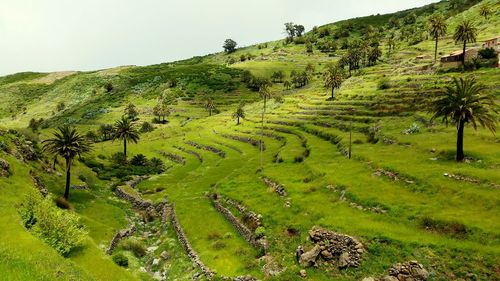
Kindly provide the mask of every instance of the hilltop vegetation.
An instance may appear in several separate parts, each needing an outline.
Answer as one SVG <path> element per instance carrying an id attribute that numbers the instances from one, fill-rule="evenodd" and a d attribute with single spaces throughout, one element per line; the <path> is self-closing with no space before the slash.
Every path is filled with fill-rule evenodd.
<path id="1" fill-rule="evenodd" d="M 500 1 L 453 0 L 441 2 L 393 14 L 368 16 L 315 27 L 307 33 L 300 23 L 285 23 L 286 39 L 239 48 L 233 39 L 224 41 L 224 52 L 180 61 L 143 67 L 127 66 L 90 72 L 22 73 L 0 77 L 0 210 L 0 275 L 10 280 L 166 280 L 217 279 L 240 276 L 240 280 L 361 280 L 366 277 L 382 278 L 395 263 L 416 260 L 428 271 L 428 280 L 500 280 L 500 158 L 499 139 L 494 133 L 497 124 L 500 93 L 498 59 L 483 50 L 477 58 L 449 67 L 439 64 L 439 58 L 464 47 L 454 31 L 467 20 L 477 32 L 466 46 L 482 49 L 483 41 L 500 35 Z M 317 267 L 301 264 L 300 248 L 307 253 L 315 247 L 308 232 L 316 226 L 348 236 L 361 244 L 359 267 L 341 257 L 343 253 L 318 252 Z M 461 95 L 453 85 L 454 80 L 481 86 L 463 94 L 478 103 L 467 103 L 467 124 L 455 118 L 461 98 L 448 108 L 442 94 Z M 463 124 L 463 158 L 456 153 L 457 129 Z M 429 23 L 440 20 L 441 32 L 430 33 Z M 440 123 L 443 115 L 459 126 Z M 434 62 L 436 38 L 438 62 Z M 66 231 L 49 231 L 61 226 Z"/>

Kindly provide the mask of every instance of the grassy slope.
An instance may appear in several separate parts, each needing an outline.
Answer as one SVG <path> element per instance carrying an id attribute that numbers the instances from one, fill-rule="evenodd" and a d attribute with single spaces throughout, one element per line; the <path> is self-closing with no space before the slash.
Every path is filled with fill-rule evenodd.
<path id="1" fill-rule="evenodd" d="M 497 280 L 500 249 L 499 194 L 489 183 L 500 183 L 498 138 L 485 130 L 466 129 L 466 153 L 481 161 L 456 165 L 451 158 L 456 130 L 440 126 L 428 127 L 418 121 L 421 116 L 428 118 L 428 114 L 408 105 L 425 101 L 420 94 L 433 94 L 434 80 L 439 88 L 457 74 L 418 74 L 418 70 L 429 62 L 415 62 L 414 57 L 419 54 L 433 54 L 433 41 L 425 41 L 414 46 L 399 45 L 397 53 L 345 82 L 335 101 L 329 101 L 318 77 L 305 89 L 285 91 L 285 102 L 281 105 L 271 102 L 267 119 L 271 133 L 286 138 L 286 143 L 265 136 L 264 170 L 259 172 L 261 155 L 254 146 L 221 137 L 221 133 L 245 135 L 258 139 L 260 103 L 251 103 L 245 107 L 248 117 L 241 126 L 235 126 L 229 110 L 241 99 L 253 102 L 257 96 L 238 85 L 235 91 L 224 93 L 225 81 L 206 88 L 203 81 L 195 81 L 186 72 L 193 71 L 206 74 L 204 68 L 182 62 L 179 71 L 169 64 L 140 68 L 122 68 L 98 72 L 72 74 L 42 87 L 37 81 L 46 74 L 21 74 L 3 79 L 0 87 L 4 102 L 0 109 L 5 127 L 25 126 L 29 119 L 49 116 L 59 101 L 66 101 L 68 109 L 51 117 L 54 125 L 69 117 L 77 120 L 82 130 L 96 129 L 98 124 L 111 122 L 119 117 L 127 100 L 139 106 L 141 120 L 152 119 L 151 109 L 158 94 L 167 91 L 166 81 L 174 76 L 181 80 L 183 92 L 168 125 L 160 125 L 156 131 L 143 135 L 141 145 L 130 145 L 131 153 L 158 157 L 160 149 L 184 156 L 188 162 L 184 166 L 169 162 L 169 172 L 139 184 L 138 189 L 147 198 L 160 201 L 166 196 L 175 203 L 180 220 L 191 242 L 207 265 L 222 274 L 231 276 L 248 273 L 262 278 L 262 262 L 255 259 L 255 252 L 213 208 L 206 197 L 207 192 L 216 191 L 242 202 L 263 217 L 275 262 L 287 269 L 282 275 L 269 279 L 288 280 L 296 278 L 299 268 L 292 258 L 295 248 L 306 241 L 308 230 L 315 224 L 360 237 L 369 250 L 360 269 L 339 270 L 308 269 L 308 275 L 315 280 L 357 280 L 369 275 L 382 275 L 393 262 L 417 258 L 430 270 L 433 281 L 463 278 L 471 272 L 481 279 Z M 63 276 L 103 280 L 132 278 L 114 265 L 101 270 L 100 262 L 111 263 L 96 246 L 108 243 L 115 231 L 126 225 L 122 204 L 109 200 L 105 182 L 101 182 L 84 167 L 77 169 L 96 182 L 92 192 L 75 192 L 72 199 L 90 232 L 88 247 L 67 261 L 58 257 L 52 250 L 23 230 L 14 207 L 31 186 L 27 165 L 15 164 L 14 175 L 8 179 L 0 178 L 8 196 L 2 197 L 2 220 L 13 227 L 0 229 L 7 237 L 0 246 L 0 256 L 9 262 L 0 264 L 0 271 L 15 280 L 32 279 L 51 280 L 59 269 Z M 233 56 L 250 53 L 258 59 L 234 64 L 232 68 L 249 70 L 260 76 L 268 76 L 276 69 L 287 73 L 304 68 L 311 61 L 319 74 L 325 63 L 337 59 L 318 52 L 308 56 L 303 45 L 281 46 L 280 40 L 263 49 L 251 47 L 237 51 Z M 347 106 L 354 106 L 358 111 L 353 128 L 360 129 L 379 124 L 384 137 L 398 141 L 393 145 L 367 143 L 365 135 L 354 131 L 354 159 L 348 161 L 327 138 L 338 135 L 347 146 L 349 117 L 343 110 Z M 496 14 L 488 21 L 477 17 L 477 6 L 449 19 L 450 32 L 461 18 L 473 18 L 480 27 L 479 41 L 500 34 L 500 15 Z M 449 233 L 422 229 L 420 223 L 423 218 L 464 224 L 469 233 L 464 237 L 456 237 Z M 222 113 L 208 119 L 200 107 L 201 97 L 190 92 L 214 92 Z M 263 174 L 285 184 L 292 207 L 285 207 L 285 200 L 266 188 L 260 178 Z M 497 96 L 500 75 L 497 69 L 484 69 L 474 72 L 480 81 L 490 86 Z M 109 156 L 122 148 L 119 143 L 97 143 L 93 155 Z M 218 147 L 228 153 L 226 158 L 186 145 L 189 140 Z M 415 182 L 396 181 L 373 173 L 379 168 L 393 171 Z M 459 174 L 481 180 L 482 184 L 466 183 L 443 177 L 443 173 Z M 293 161 L 304 150 L 297 135 L 302 135 L 312 153 L 301 164 Z M 80 118 L 96 105 L 111 110 L 92 119 Z M 459 48 L 449 36 L 440 43 L 440 52 L 446 53 Z M 377 214 L 351 207 L 350 202 L 367 207 L 377 206 L 387 210 L 387 214 Z M 390 77 L 393 87 L 386 91 L 376 90 L 377 81 L 384 76 Z M 204 63 L 219 64 L 226 61 L 227 55 L 217 54 L 200 59 Z M 46 176 L 51 192 L 60 193 L 61 179 Z M 401 134 L 415 121 L 421 126 L 421 133 L 413 135 Z M 174 145 L 197 151 L 203 158 L 203 163 L 191 155 L 175 149 Z M 109 96 L 101 86 L 111 80 L 117 89 Z M 228 75 L 232 70 L 224 68 L 212 71 L 213 77 Z M 40 257 L 24 255 L 30 247 L 40 248 Z M 11 117 L 8 108 L 26 108 L 26 112 Z M 287 228 L 298 229 L 299 236 L 288 236 Z M 283 163 L 271 163 L 276 153 L 283 159 Z M 347 201 L 339 200 L 340 190 L 345 190 Z M 375 24 L 377 20 L 369 18 L 361 21 Z M 174 265 L 171 277 L 179 276 Z M 275 44 L 281 47 L 280 52 L 272 51 Z M 274 85 L 273 91 L 281 91 L 281 85 Z M 13 247 L 13 238 L 23 242 Z M 43 139 L 51 129 L 42 131 Z M 195 120 L 184 125 L 187 117 Z M 283 127 L 294 134 L 282 133 Z M 17 161 L 7 157 L 11 164 Z M 36 263 L 40 268 L 30 266 Z"/>

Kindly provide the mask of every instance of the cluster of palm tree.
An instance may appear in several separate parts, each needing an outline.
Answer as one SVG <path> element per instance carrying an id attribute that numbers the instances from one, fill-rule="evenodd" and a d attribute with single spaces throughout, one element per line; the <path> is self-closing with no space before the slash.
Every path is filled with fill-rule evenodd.
<path id="1" fill-rule="evenodd" d="M 476 42 L 477 38 L 478 31 L 473 22 L 469 20 L 462 20 L 456 27 L 453 37 L 456 43 L 460 43 L 463 44 L 463 49 L 462 64 L 465 65 L 466 55 L 466 51 L 467 43 L 471 43 Z M 435 41 L 435 51 L 434 62 L 436 63 L 437 60 L 438 44 L 439 39 L 445 36 L 447 33 L 448 26 L 446 20 L 441 14 L 436 14 L 431 16 L 429 20 L 429 34 Z M 488 6 L 483 6 L 487 10 L 488 10 Z"/>
<path id="2" fill-rule="evenodd" d="M 63 125 L 54 132 L 52 137 L 43 141 L 43 150 L 54 155 L 55 159 L 59 156 L 65 159 L 66 176 L 66 180 L 64 198 L 68 200 L 69 196 L 71 177 L 71 169 L 73 165 L 75 157 L 81 157 L 82 155 L 91 151 L 92 145 L 87 138 L 79 133 L 75 127 L 68 125 Z M 127 154 L 127 142 L 131 142 L 138 143 L 140 136 L 135 121 L 128 116 L 124 115 L 120 120 L 116 121 L 113 131 L 113 140 L 119 140 L 123 142 L 123 153 L 126 160 Z"/>

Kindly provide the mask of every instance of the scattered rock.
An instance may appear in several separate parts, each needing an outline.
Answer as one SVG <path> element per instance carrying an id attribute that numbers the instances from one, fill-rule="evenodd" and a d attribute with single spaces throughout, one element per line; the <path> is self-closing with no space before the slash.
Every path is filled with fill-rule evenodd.
<path id="1" fill-rule="evenodd" d="M 1 158 L 0 159 L 0 176 L 7 177 L 9 177 L 11 173 L 10 168 L 10 167 L 9 163 L 5 160 Z"/>
<path id="2" fill-rule="evenodd" d="M 153 259 L 152 264 L 154 266 L 159 264 L 160 260 L 158 259 Z"/>
<path id="3" fill-rule="evenodd" d="M 299 273 L 302 278 L 306 278 L 307 277 L 307 273 L 305 269 L 301 269 Z"/>
<path id="4" fill-rule="evenodd" d="M 299 262 L 301 266 L 307 267 L 316 265 L 316 262 L 321 251 L 321 248 L 319 244 L 316 244 L 312 249 L 304 253 L 300 256 Z"/>
<path id="5" fill-rule="evenodd" d="M 377 281 L 372 277 L 367 277 L 362 280 L 363 281 Z"/>
<path id="6" fill-rule="evenodd" d="M 168 260 L 170 257 L 171 256 L 167 253 L 169 252 L 163 251 L 160 255 L 160 257 L 164 260 Z"/>
<path id="7" fill-rule="evenodd" d="M 152 246 L 147 248 L 147 252 L 151 253 L 155 252 L 158 248 L 157 246 Z"/>

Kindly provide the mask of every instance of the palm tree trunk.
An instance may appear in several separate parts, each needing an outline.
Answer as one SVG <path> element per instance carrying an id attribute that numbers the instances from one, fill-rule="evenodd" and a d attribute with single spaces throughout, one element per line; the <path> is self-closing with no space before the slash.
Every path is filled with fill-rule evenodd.
<path id="1" fill-rule="evenodd" d="M 351 159 L 352 153 L 352 120 L 351 118 L 350 124 L 349 141 L 349 147 L 348 158 Z"/>
<path id="2" fill-rule="evenodd" d="M 125 137 L 123 140 L 124 145 L 123 150 L 123 152 L 126 160 L 127 154 L 127 141 Z"/>
<path id="3" fill-rule="evenodd" d="M 435 51 L 434 64 L 438 63 L 437 62 L 437 58 L 438 46 L 438 37 L 436 37 L 435 40 Z"/>
<path id="4" fill-rule="evenodd" d="M 238 115 L 237 120 L 237 125 L 241 124 L 240 123 L 240 117 Z"/>
<path id="5" fill-rule="evenodd" d="M 457 144 L 456 161 L 459 162 L 463 161 L 464 157 L 463 145 L 464 129 L 465 122 L 462 120 L 460 120 L 459 123 L 457 135 Z"/>
<path id="6" fill-rule="evenodd" d="M 464 41 L 463 50 L 462 62 L 463 66 L 465 66 L 466 52 L 466 45 L 467 41 Z"/>
<path id="7" fill-rule="evenodd" d="M 331 94 L 331 98 L 333 101 L 334 97 L 334 87 L 332 87 Z"/>
<path id="8" fill-rule="evenodd" d="M 66 181 L 64 197 L 67 201 L 69 199 L 70 183 L 71 171 L 70 173 L 71 167 L 71 160 L 70 158 L 66 158 Z"/>

